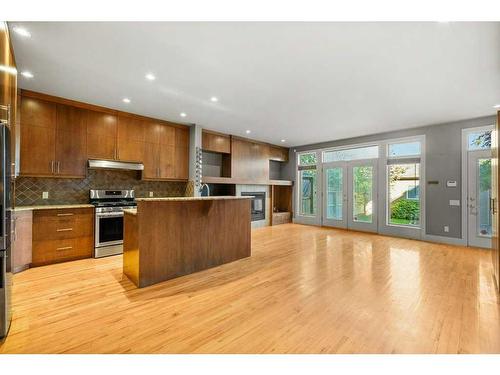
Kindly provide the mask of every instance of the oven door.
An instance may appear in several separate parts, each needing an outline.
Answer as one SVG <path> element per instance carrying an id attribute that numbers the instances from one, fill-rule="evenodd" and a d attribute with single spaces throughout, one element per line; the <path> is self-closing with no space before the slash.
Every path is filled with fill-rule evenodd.
<path id="1" fill-rule="evenodd" d="M 95 247 L 101 247 L 105 246 L 118 245 L 123 243 L 123 212 L 114 212 L 112 213 L 96 213 L 95 238 Z"/>

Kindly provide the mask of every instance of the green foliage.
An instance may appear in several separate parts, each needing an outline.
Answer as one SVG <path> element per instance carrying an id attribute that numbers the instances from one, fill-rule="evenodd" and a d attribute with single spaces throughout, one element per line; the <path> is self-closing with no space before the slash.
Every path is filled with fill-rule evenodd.
<path id="1" fill-rule="evenodd" d="M 299 158 L 299 164 L 302 165 L 312 165 L 316 164 L 317 160 L 316 157 L 316 153 L 309 153 L 305 154 L 301 154 Z"/>
<path id="2" fill-rule="evenodd" d="M 419 220 L 420 208 L 420 203 L 416 200 L 400 199 L 392 202 L 391 207 L 391 218 L 396 219 L 415 220 Z"/>

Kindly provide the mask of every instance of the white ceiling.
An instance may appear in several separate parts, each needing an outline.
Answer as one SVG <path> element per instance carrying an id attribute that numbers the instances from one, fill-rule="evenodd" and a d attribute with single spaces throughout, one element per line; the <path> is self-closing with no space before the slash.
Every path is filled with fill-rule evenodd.
<path id="1" fill-rule="evenodd" d="M 29 80 L 20 75 L 20 87 L 28 89 L 172 121 L 196 123 L 213 130 L 241 135 L 250 128 L 252 138 L 279 144 L 284 137 L 288 146 L 338 139 L 493 114 L 493 105 L 500 104 L 500 23 L 178 23 L 101 23 L 11 22 L 10 27 L 21 25 L 31 32 L 31 38 L 23 38 L 12 32 L 18 70 L 30 70 L 36 76 Z M 156 75 L 156 81 L 147 81 L 144 77 L 149 71 Z M 210 102 L 211 95 L 220 98 L 218 103 Z M 132 99 L 130 104 L 122 103 L 124 96 Z M 179 115 L 182 111 L 188 114 L 183 120 Z"/>

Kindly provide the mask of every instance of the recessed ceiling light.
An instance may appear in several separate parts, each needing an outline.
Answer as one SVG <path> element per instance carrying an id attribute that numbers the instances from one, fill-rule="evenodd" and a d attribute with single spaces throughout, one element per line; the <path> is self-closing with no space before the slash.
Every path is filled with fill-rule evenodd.
<path id="1" fill-rule="evenodd" d="M 246 134 L 250 134 L 252 132 L 250 130 L 246 130 Z"/>
<path id="2" fill-rule="evenodd" d="M 187 114 L 183 112 L 181 113 L 180 114 L 181 117 L 186 117 L 187 115 Z"/>
<path id="3" fill-rule="evenodd" d="M 218 102 L 218 98 L 214 96 L 213 96 L 209 99 L 213 102 Z"/>
<path id="4" fill-rule="evenodd" d="M 156 78 L 153 74 L 149 73 L 147 74 L 146 74 L 145 78 L 148 80 L 152 81 L 156 79 Z"/>
<path id="5" fill-rule="evenodd" d="M 31 72 L 27 71 L 24 71 L 20 73 L 26 78 L 30 79 L 34 77 L 34 76 Z"/>
<path id="6" fill-rule="evenodd" d="M 282 144 L 283 143 L 287 141 L 285 139 L 281 139 Z"/>
<path id="7" fill-rule="evenodd" d="M 123 101 L 125 103 L 129 103 L 132 101 L 128 98 L 123 98 L 122 102 Z"/>
<path id="8" fill-rule="evenodd" d="M 494 105 L 493 108 L 498 109 L 500 109 L 500 104 L 496 104 L 498 105 Z"/>
<path id="9" fill-rule="evenodd" d="M 31 37 L 31 33 L 26 29 L 22 27 L 14 27 L 13 30 L 19 35 L 23 37 L 27 37 L 27 38 Z"/>

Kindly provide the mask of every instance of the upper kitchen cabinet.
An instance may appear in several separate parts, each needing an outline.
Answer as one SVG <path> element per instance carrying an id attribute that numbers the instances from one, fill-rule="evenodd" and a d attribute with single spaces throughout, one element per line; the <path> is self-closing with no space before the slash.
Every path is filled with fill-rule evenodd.
<path id="1" fill-rule="evenodd" d="M 135 117 L 122 116 L 118 116 L 117 159 L 121 161 L 136 162 L 143 162 L 144 159 L 146 127 L 145 121 Z"/>
<path id="2" fill-rule="evenodd" d="M 271 160 L 281 162 L 287 162 L 288 160 L 288 149 L 286 148 L 275 146 L 269 146 L 269 160 Z"/>
<path id="3" fill-rule="evenodd" d="M 21 113 L 20 125 L 21 129 L 20 136 L 20 174 L 24 176 L 52 176 L 55 171 L 55 153 L 56 131 L 56 105 L 53 103 L 29 97 L 22 97 L 20 115 Z"/>
<path id="4" fill-rule="evenodd" d="M 145 141 L 144 161 L 143 179 L 152 180 L 183 180 L 188 179 L 189 141 L 189 128 L 180 128 L 173 125 L 171 126 L 161 122 L 149 121 L 145 123 Z"/>
<path id="5" fill-rule="evenodd" d="M 102 159 L 113 160 L 117 158 L 117 117 L 111 114 L 90 110 L 88 111 L 87 128 L 87 155 L 89 159 Z"/>
<path id="6" fill-rule="evenodd" d="M 175 179 L 180 179 L 184 180 L 189 178 L 189 128 L 175 128 L 175 148 L 174 169 Z"/>
<path id="7" fill-rule="evenodd" d="M 203 131 L 202 134 L 202 150 L 206 151 L 218 153 L 231 154 L 231 140 L 230 136 L 213 132 Z"/>
<path id="8" fill-rule="evenodd" d="M 248 181 L 254 183 L 263 183 L 269 181 L 269 145 L 244 139 L 234 137 L 232 138 L 231 167 L 231 177 L 244 181 Z"/>
<path id="9" fill-rule="evenodd" d="M 55 154 L 55 174 L 62 177 L 76 177 L 83 178 L 86 176 L 87 164 L 87 131 L 88 111 L 84 109 L 58 104 L 56 114 L 56 131 Z"/>

